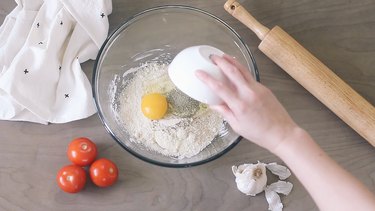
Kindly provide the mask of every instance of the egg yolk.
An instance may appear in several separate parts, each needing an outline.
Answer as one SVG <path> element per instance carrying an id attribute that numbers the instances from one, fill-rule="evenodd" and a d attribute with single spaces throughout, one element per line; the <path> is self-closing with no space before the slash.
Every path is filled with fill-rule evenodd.
<path id="1" fill-rule="evenodd" d="M 166 97 L 160 94 L 156 93 L 153 93 L 145 95 L 142 98 L 141 105 L 141 109 L 145 117 L 146 117 L 152 120 L 157 120 L 163 118 L 167 111 L 168 107 L 168 105 Z"/>

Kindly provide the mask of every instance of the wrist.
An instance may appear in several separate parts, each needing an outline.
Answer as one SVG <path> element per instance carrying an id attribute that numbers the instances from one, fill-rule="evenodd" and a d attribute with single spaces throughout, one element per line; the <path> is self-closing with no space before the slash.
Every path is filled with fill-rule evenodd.
<path id="1" fill-rule="evenodd" d="M 298 148 L 301 143 L 306 141 L 310 137 L 308 133 L 303 129 L 301 127 L 295 126 L 290 131 L 286 136 L 280 138 L 277 145 L 271 150 L 270 151 L 279 157 L 282 158 L 285 153 L 287 153 L 287 154 L 291 151 L 299 150 L 298 149 Z"/>

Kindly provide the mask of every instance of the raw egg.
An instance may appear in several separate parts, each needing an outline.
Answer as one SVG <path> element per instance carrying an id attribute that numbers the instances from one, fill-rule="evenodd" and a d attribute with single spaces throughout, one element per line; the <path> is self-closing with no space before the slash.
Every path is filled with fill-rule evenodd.
<path id="1" fill-rule="evenodd" d="M 141 109 L 145 117 L 146 117 L 152 120 L 156 120 L 160 119 L 164 117 L 167 111 L 168 107 L 168 105 L 166 97 L 158 93 L 150 93 L 152 94 L 147 94 L 142 97 L 141 105 Z"/>

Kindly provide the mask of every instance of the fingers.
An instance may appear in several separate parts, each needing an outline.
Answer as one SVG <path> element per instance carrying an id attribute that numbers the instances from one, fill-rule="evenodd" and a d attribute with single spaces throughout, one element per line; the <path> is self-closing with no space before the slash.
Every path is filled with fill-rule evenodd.
<path id="1" fill-rule="evenodd" d="M 236 66 L 243 76 L 248 83 L 252 83 L 254 80 L 254 79 L 249 70 L 238 61 L 234 58 L 226 54 L 224 54 L 223 57 L 225 59 L 229 62 L 235 66 Z"/>
<path id="2" fill-rule="evenodd" d="M 224 104 L 225 105 L 211 105 L 210 108 L 215 111 L 222 115 L 222 117 L 230 123 L 233 123 L 235 119 L 235 117 L 231 110 L 228 106 Z"/>
<path id="3" fill-rule="evenodd" d="M 200 70 L 197 70 L 195 73 L 198 78 L 203 82 L 215 93 L 224 101 L 227 102 L 235 101 L 236 99 L 235 94 L 233 90 L 231 90 L 231 86 L 229 86 L 229 85 L 217 80 L 204 71 Z"/>
<path id="4" fill-rule="evenodd" d="M 212 89 L 224 102 L 234 102 L 237 101 L 237 98 L 233 91 L 228 86 L 223 85 L 221 86 L 217 84 L 221 83 L 215 79 L 205 72 L 201 70 L 197 70 L 196 72 L 196 76 Z M 218 105 L 210 105 L 210 108 L 221 114 L 225 120 L 226 119 L 229 123 L 234 122 L 235 118 L 235 117 L 232 111 L 229 106 L 225 103 L 226 104 Z"/>
<path id="5" fill-rule="evenodd" d="M 221 70 L 226 76 L 236 87 L 239 91 L 244 85 L 246 85 L 249 83 L 238 68 L 227 60 L 228 59 L 225 59 L 216 55 L 212 55 L 211 58 L 211 59 Z"/>

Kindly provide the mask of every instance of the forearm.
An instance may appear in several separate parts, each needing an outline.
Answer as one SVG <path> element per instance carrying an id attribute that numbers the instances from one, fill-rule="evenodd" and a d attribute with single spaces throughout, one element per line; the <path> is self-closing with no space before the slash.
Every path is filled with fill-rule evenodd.
<path id="1" fill-rule="evenodd" d="M 211 59 L 222 71 L 229 80 L 225 83 L 219 81 L 203 71 L 198 71 L 197 76 L 215 92 L 226 103 L 210 107 L 221 114 L 229 123 L 233 129 L 244 137 L 263 147 L 269 149 L 283 160 L 291 169 L 307 190 L 311 195 L 321 210 L 362 210 L 375 210 L 375 200 L 373 194 L 368 190 L 356 179 L 343 169 L 324 152 L 305 131 L 297 127 L 284 108 L 270 90 L 254 80 L 249 71 L 232 58 L 225 56 L 221 57 L 213 55 Z"/>
<path id="2" fill-rule="evenodd" d="M 373 195 L 366 187 L 350 174 L 342 168 L 324 152 L 304 130 L 298 128 L 272 152 L 278 156 L 287 164 L 305 187 L 321 210 L 375 210 L 375 200 Z"/>

